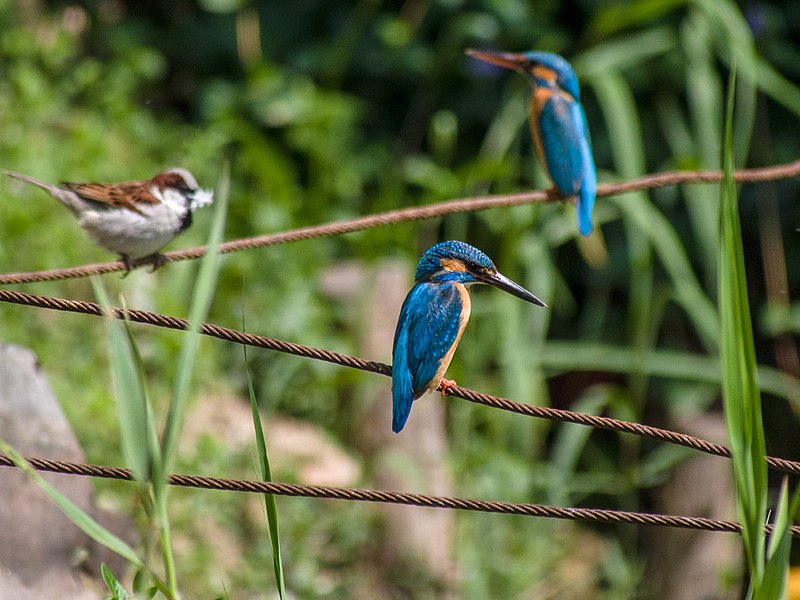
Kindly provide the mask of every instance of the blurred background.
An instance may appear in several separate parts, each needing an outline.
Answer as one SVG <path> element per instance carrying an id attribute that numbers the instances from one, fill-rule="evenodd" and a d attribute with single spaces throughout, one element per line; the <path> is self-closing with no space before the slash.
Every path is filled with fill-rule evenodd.
<path id="1" fill-rule="evenodd" d="M 793 2 L 550 0 L 261 1 L 253 0 L 48 2 L 0 0 L 0 166 L 50 181 L 121 181 L 146 178 L 171 165 L 190 169 L 204 187 L 214 187 L 225 159 L 232 162 L 232 194 L 225 236 L 227 240 L 448 199 L 551 187 L 533 153 L 527 122 L 529 88 L 523 78 L 466 58 L 465 48 L 553 51 L 570 59 L 580 79 L 601 184 L 665 170 L 718 169 L 724 89 L 731 63 L 738 69 L 735 127 L 736 160 L 740 167 L 790 162 L 800 157 L 800 4 Z M 549 303 L 544 311 L 487 288 L 474 290 L 472 318 L 448 374 L 464 386 L 523 402 L 602 414 L 675 429 L 723 443 L 715 318 L 718 186 L 696 184 L 597 200 L 594 235 L 580 239 L 572 207 L 562 203 L 486 211 L 226 255 L 210 322 L 390 363 L 394 324 L 420 254 L 438 240 L 461 239 L 485 250 L 503 272 Z M 389 381 L 383 377 L 252 349 L 247 360 L 268 425 L 267 441 L 275 479 L 548 504 L 655 511 L 734 519 L 729 463 L 640 438 L 533 420 L 430 394 L 418 403 L 403 433 L 391 435 Z M 596 526 L 529 518 L 278 498 L 287 586 L 295 598 L 738 598 L 743 568 L 737 537 L 625 526 Z M 796 179 L 741 187 L 741 211 L 769 453 L 798 460 L 800 284 L 800 183 Z M 181 587 L 188 598 L 261 598 L 273 594 L 270 545 L 257 497 L 176 489 L 171 504 Z M 0 341 L 25 345 L 35 351 L 91 463 L 122 464 L 101 320 L 4 305 L 0 305 Z M 227 477 L 257 477 L 242 349 L 204 339 L 181 447 L 180 471 Z M 38 190 L 3 181 L 0 186 L 0 272 L 31 271 L 112 259 L 89 242 L 67 211 Z M 185 262 L 104 280 L 133 307 L 185 317 L 198 265 Z M 163 405 L 171 386 L 181 334 L 143 327 L 136 330 L 153 399 Z M 131 487 L 96 481 L 98 503 L 121 513 L 136 514 Z M 94 299 L 89 281 L 75 280 L 14 288 L 54 296 Z M 199 245 L 206 240 L 211 211 L 200 211 L 192 228 L 166 249 Z"/>

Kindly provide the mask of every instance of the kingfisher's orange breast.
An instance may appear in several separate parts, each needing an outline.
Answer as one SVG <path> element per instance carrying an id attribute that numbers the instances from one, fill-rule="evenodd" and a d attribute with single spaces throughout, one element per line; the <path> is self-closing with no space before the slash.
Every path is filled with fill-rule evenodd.
<path id="1" fill-rule="evenodd" d="M 530 127 L 536 153 L 541 163 L 549 173 L 548 166 L 545 157 L 541 136 L 539 122 L 541 114 L 545 104 L 553 96 L 553 92 L 550 88 L 536 87 L 531 96 L 530 109 Z"/>
<path id="2" fill-rule="evenodd" d="M 574 98 L 569 94 L 562 90 L 548 87 L 536 87 L 531 95 L 530 110 L 530 127 L 537 156 L 547 172 L 550 176 L 550 170 L 544 150 L 540 127 L 542 111 L 544 110 L 547 103 L 555 96 L 562 98 L 570 102 L 574 102 Z M 560 115 L 560 118 L 567 118 L 567 115 Z M 553 110 L 552 106 L 549 110 Z"/>
<path id="3" fill-rule="evenodd" d="M 461 313 L 459 319 L 459 328 L 455 340 L 443 358 L 435 375 L 426 387 L 431 391 L 435 390 L 440 384 L 451 361 L 470 317 L 471 309 L 471 301 L 469 292 L 466 286 L 460 283 L 452 283 L 459 292 L 461 303 Z"/>

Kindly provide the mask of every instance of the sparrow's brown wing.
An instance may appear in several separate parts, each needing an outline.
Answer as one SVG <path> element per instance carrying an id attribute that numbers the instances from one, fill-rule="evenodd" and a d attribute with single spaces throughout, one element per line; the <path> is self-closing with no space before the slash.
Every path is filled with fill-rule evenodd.
<path id="1" fill-rule="evenodd" d="M 110 208 L 124 208 L 140 214 L 139 206 L 147 204 L 157 204 L 161 202 L 149 190 L 152 184 L 148 181 L 133 182 L 118 184 L 86 183 L 78 183 L 62 182 L 61 185 L 76 193 L 83 199 L 101 204 Z"/>

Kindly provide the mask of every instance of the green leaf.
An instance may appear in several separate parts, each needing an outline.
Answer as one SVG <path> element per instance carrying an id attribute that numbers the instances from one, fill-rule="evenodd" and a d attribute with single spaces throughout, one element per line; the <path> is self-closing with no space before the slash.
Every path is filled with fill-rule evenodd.
<path id="1" fill-rule="evenodd" d="M 145 382 L 143 362 L 136 346 L 130 324 L 125 325 L 112 315 L 110 302 L 103 284 L 97 279 L 92 278 L 92 284 L 96 295 L 108 316 L 105 320 L 110 365 L 123 453 L 127 465 L 133 472 L 140 485 L 151 480 L 155 466 L 160 462 L 160 453 L 157 441 L 155 424 Z"/>
<path id="2" fill-rule="evenodd" d="M 736 186 L 733 177 L 734 164 L 732 134 L 735 76 L 734 68 L 729 81 L 722 158 L 724 177 L 721 187 L 719 257 L 719 309 L 721 333 L 721 354 L 723 401 L 726 424 L 733 455 L 733 465 L 737 491 L 737 502 L 744 544 L 754 597 L 758 598 L 764 571 L 764 559 L 767 481 L 766 454 L 761 413 L 761 404 L 743 253 Z"/>
<path id="3" fill-rule="evenodd" d="M 177 376 L 169 409 L 162 441 L 163 464 L 165 472 L 169 472 L 173 456 L 173 452 L 182 423 L 185 405 L 189 392 L 189 384 L 201 337 L 198 333 L 200 326 L 208 314 L 215 290 L 219 266 L 218 247 L 223 237 L 230 187 L 230 168 L 225 163 L 215 194 L 215 207 L 210 235 L 206 253 L 202 259 L 193 294 L 189 314 L 189 326 L 178 362 Z"/>
<path id="4" fill-rule="evenodd" d="M 108 589 L 112 595 L 111 600 L 129 600 L 130 596 L 124 588 L 115 577 L 105 563 L 101 563 L 101 571 L 103 579 Z"/>
<path id="5" fill-rule="evenodd" d="M 147 568 L 139 568 L 134 575 L 132 586 L 135 598 L 144 598 L 151 599 L 155 597 L 159 590 L 159 584 L 153 585 L 152 579 L 153 575 Z M 165 588 L 164 584 L 160 584 L 164 590 Z"/>
<path id="6" fill-rule="evenodd" d="M 615 37 L 593 47 L 572 58 L 571 62 L 577 74 L 582 78 L 589 78 L 602 77 L 605 72 L 641 66 L 646 61 L 669 52 L 676 46 L 676 37 L 672 27 L 662 26 Z"/>
<path id="7" fill-rule="evenodd" d="M 592 31 L 597 35 L 606 38 L 623 30 L 640 26 L 662 18 L 669 13 L 688 4 L 688 0 L 640 0 L 638 1 L 607 5 L 597 10 L 596 15 L 591 25 Z"/>
<path id="8" fill-rule="evenodd" d="M 284 600 L 286 596 L 279 532 L 278 516 L 276 500 L 274 494 L 262 494 L 263 507 L 266 513 L 270 538 L 272 546 L 273 568 L 280 599 Z M 251 376 L 247 364 L 247 348 L 243 346 L 245 364 L 250 402 L 262 477 L 263 481 L 271 481 L 272 479 L 264 433 L 256 396 Z"/>
<path id="9" fill-rule="evenodd" d="M 763 58 L 757 56 L 756 61 L 757 79 L 759 88 L 777 102 L 783 105 L 797 115 L 800 115 L 800 88 L 787 79 Z"/>
<path id="10" fill-rule="evenodd" d="M 635 271 L 631 279 L 633 313 L 640 312 L 633 320 L 633 330 L 642 327 L 635 322 L 650 321 L 645 312 L 650 303 L 651 255 L 654 251 L 672 280 L 677 298 L 693 322 L 708 349 L 716 348 L 718 337 L 714 307 L 698 281 L 686 251 L 674 227 L 654 205 L 645 193 L 638 192 L 610 198 L 624 216 L 631 242 L 631 263 Z M 644 172 L 642 137 L 637 108 L 632 91 L 618 72 L 610 69 L 596 74 L 587 81 L 595 93 L 610 130 L 616 132 L 612 139 L 612 147 L 617 168 L 623 177 L 632 178 Z"/>
<path id="11" fill-rule="evenodd" d="M 540 360 L 543 367 L 552 370 L 570 370 L 601 371 L 621 373 L 630 373 L 637 368 L 643 369 L 649 376 L 708 383 L 720 385 L 720 363 L 718 358 L 696 353 L 663 349 L 646 349 L 642 356 L 635 356 L 635 350 L 625 346 L 599 343 L 550 340 L 543 344 Z M 795 409 L 800 409 L 800 381 L 772 367 L 760 366 L 758 370 L 758 377 L 763 391 L 789 401 Z"/>
<path id="12" fill-rule="evenodd" d="M 621 210 L 626 233 L 629 270 L 628 338 L 638 360 L 645 356 L 645 350 L 653 345 L 653 321 L 654 267 L 652 238 L 638 224 L 636 214 L 653 207 L 646 193 L 640 192 L 627 197 Z M 618 71 L 610 68 L 600 76 L 592 79 L 592 86 L 596 93 L 610 130 L 615 132 L 611 142 L 616 170 L 623 178 L 630 179 L 640 176 L 646 171 L 645 152 L 638 108 L 631 88 Z M 638 368 L 633 371 L 628 384 L 633 394 L 634 402 L 642 406 L 648 378 L 637 359 Z"/>
<path id="13" fill-rule="evenodd" d="M 790 504 L 788 497 L 788 479 L 784 477 L 780 490 L 774 521 L 774 528 L 769 538 L 767 550 L 767 560 L 763 579 L 759 594 L 759 599 L 781 599 L 786 598 L 787 590 L 787 576 L 790 563 L 791 544 L 792 540 L 791 525 L 800 505 L 800 487 L 796 489 Z"/>
<path id="14" fill-rule="evenodd" d="M 189 325 L 178 361 L 177 374 L 161 444 L 162 470 L 154 475 L 153 482 L 154 505 L 160 526 L 160 542 L 170 594 L 174 597 L 179 597 L 175 564 L 171 541 L 170 525 L 167 504 L 168 488 L 166 481 L 174 456 L 174 451 L 182 427 L 185 405 L 189 395 L 189 385 L 200 343 L 199 328 L 206 318 L 214 295 L 219 267 L 219 255 L 217 250 L 223 236 L 231 180 L 227 162 L 223 167 L 215 195 L 215 208 L 207 250 L 201 262 L 199 272 L 193 293 L 189 315 Z"/>

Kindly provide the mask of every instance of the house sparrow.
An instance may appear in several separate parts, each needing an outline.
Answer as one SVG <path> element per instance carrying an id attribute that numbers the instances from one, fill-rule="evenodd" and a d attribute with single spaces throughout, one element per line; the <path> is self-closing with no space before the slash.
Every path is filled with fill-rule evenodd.
<path id="1" fill-rule="evenodd" d="M 183 168 L 173 168 L 158 174 L 150 180 L 116 184 L 63 182 L 56 186 L 20 173 L 4 171 L 6 175 L 43 189 L 69 209 L 77 219 L 79 224 L 98 245 L 119 255 L 129 272 L 137 262 L 150 262 L 155 270 L 166 262 L 159 250 L 191 225 L 193 209 L 213 202 L 213 193 L 200 188 L 194 176 Z"/>

